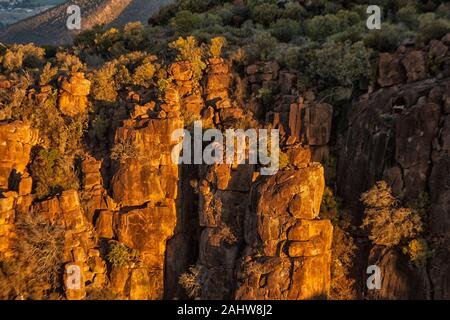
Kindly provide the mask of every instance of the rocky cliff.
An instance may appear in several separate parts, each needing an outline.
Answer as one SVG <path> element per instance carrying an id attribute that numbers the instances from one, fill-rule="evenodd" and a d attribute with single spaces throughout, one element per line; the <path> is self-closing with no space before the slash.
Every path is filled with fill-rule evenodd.
<path id="1" fill-rule="evenodd" d="M 122 156 L 102 155 L 85 145 L 78 159 L 79 189 L 71 189 L 43 199 L 34 194 L 37 181 L 33 181 L 28 172 L 32 158 L 36 157 L 36 145 L 43 144 L 45 134 L 26 123 L 5 119 L 0 126 L 0 142 L 2 158 L 0 180 L 2 189 L 0 231 L 0 252 L 2 261 L 20 260 L 22 240 L 15 235 L 22 233 L 28 219 L 41 219 L 33 223 L 60 231 L 65 236 L 57 242 L 61 249 L 61 256 L 52 261 L 62 268 L 54 271 L 65 276 L 60 284 L 64 299 L 116 298 L 137 300 L 169 298 L 238 299 L 327 299 L 330 289 L 331 248 L 333 228 L 329 220 L 322 220 L 319 215 L 325 183 L 323 166 L 312 161 L 309 144 L 326 144 L 329 138 L 328 128 L 324 131 L 315 127 L 316 115 L 303 123 L 297 110 L 305 108 L 310 115 L 324 107 L 326 117 L 332 107 L 313 103 L 306 108 L 300 96 L 289 96 L 293 103 L 284 111 L 291 119 L 282 135 L 283 141 L 289 141 L 286 154 L 290 161 L 276 175 L 267 177 L 259 175 L 260 166 L 251 164 L 179 165 L 172 160 L 172 151 L 178 141 L 170 142 L 173 131 L 187 127 L 185 111 L 213 127 L 223 130 L 231 124 L 236 128 L 248 121 L 263 129 L 265 124 L 245 113 L 231 89 L 236 77 L 232 72 L 232 64 L 218 57 L 208 59 L 202 82 L 195 79 L 190 62 L 182 61 L 168 65 L 167 71 L 173 81 L 159 98 L 149 98 L 149 91 L 125 92 L 128 111 L 122 115 L 114 134 L 113 144 L 123 152 Z M 80 72 L 70 72 L 59 78 L 56 98 L 57 112 L 67 123 L 89 112 L 89 101 L 93 84 Z M 52 96 L 45 85 L 28 93 L 30 98 L 44 103 Z M 277 69 L 268 71 L 273 85 L 287 85 Z M 79 270 L 80 286 L 72 286 L 72 270 Z M 24 294 L 14 285 L 9 297 Z M 248 86 L 244 95 L 253 95 L 255 87 Z M 8 91 L 11 84 L 4 79 L 1 87 Z M 25 273 L 26 278 L 33 279 L 33 274 Z M 36 298 L 44 298 L 42 291 Z"/>
<path id="2" fill-rule="evenodd" d="M 361 221 L 363 211 L 359 200 L 360 194 L 368 190 L 379 180 L 384 180 L 391 186 L 395 195 L 405 204 L 412 206 L 426 207 L 427 238 L 433 249 L 432 257 L 425 266 L 418 268 L 412 267 L 398 248 L 387 248 L 376 246 L 369 248 L 369 257 L 362 255 L 361 260 L 368 259 L 368 264 L 379 264 L 385 271 L 386 277 L 381 291 L 377 294 L 378 298 L 394 298 L 401 299 L 424 298 L 449 299 L 448 261 L 450 256 L 449 247 L 449 212 L 450 208 L 449 185 L 449 143 L 450 135 L 449 126 L 450 120 L 449 113 L 450 75 L 449 34 L 440 41 L 432 40 L 428 46 L 420 50 L 401 47 L 393 54 L 383 53 L 379 55 L 378 80 L 379 89 L 371 93 L 361 96 L 352 106 L 348 116 L 348 131 L 342 138 L 342 142 L 338 168 L 338 185 L 340 193 L 350 207 L 357 224 Z M 422 199 L 422 203 L 418 203 L 417 199 Z"/>

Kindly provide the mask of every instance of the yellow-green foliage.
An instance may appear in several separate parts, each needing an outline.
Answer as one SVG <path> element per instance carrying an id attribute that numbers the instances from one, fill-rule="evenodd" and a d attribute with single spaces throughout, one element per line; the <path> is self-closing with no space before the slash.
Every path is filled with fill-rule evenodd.
<path id="1" fill-rule="evenodd" d="M 215 37 L 211 39 L 210 51 L 210 55 L 214 58 L 219 58 L 221 55 L 223 47 L 226 45 L 226 39 L 223 37 Z"/>
<path id="2" fill-rule="evenodd" d="M 58 72 L 58 68 L 52 67 L 51 63 L 47 63 L 44 67 L 39 77 L 39 84 L 42 86 L 47 85 L 54 79 Z"/>
<path id="3" fill-rule="evenodd" d="M 110 262 L 113 267 L 122 267 L 129 266 L 130 263 L 135 262 L 139 259 L 139 254 L 137 251 L 130 248 L 125 245 L 126 244 L 120 243 L 115 242 L 111 244 L 109 252 L 107 256 L 108 261 Z"/>
<path id="4" fill-rule="evenodd" d="M 132 51 L 141 50 L 144 48 L 147 41 L 147 34 L 148 30 L 139 22 L 132 22 L 120 29 L 112 28 L 104 32 L 98 31 L 93 35 L 85 35 L 78 39 L 77 42 L 90 45 L 91 38 L 94 37 L 94 44 L 98 53 L 104 55 L 108 55 L 114 57 L 118 57 Z"/>
<path id="5" fill-rule="evenodd" d="M 361 199 L 365 206 L 365 216 L 363 226 L 369 231 L 369 239 L 377 245 L 392 246 L 398 245 L 402 241 L 416 238 L 423 230 L 423 224 L 420 215 L 412 209 L 398 207 L 396 198 L 392 195 L 392 191 L 385 181 L 380 181 L 371 189 L 362 195 Z"/>
<path id="6" fill-rule="evenodd" d="M 279 169 L 283 170 L 283 169 L 287 168 L 290 164 L 290 160 L 288 155 L 284 152 L 280 151 L 279 156 Z"/>
<path id="7" fill-rule="evenodd" d="M 325 187 L 324 194 L 322 200 L 320 215 L 320 217 L 324 219 L 328 219 L 332 220 L 334 224 L 338 224 L 340 217 L 341 203 L 341 199 L 334 195 L 333 191 L 330 187 Z"/>
<path id="8" fill-rule="evenodd" d="M 72 159 L 59 153 L 57 149 L 40 149 L 37 153 L 32 162 L 31 167 L 31 173 L 35 186 L 35 194 L 40 199 L 55 195 L 65 190 L 75 189 L 76 191 L 79 187 L 79 182 L 74 171 Z"/>
<path id="9" fill-rule="evenodd" d="M 66 52 L 57 52 L 56 55 L 56 61 L 58 65 L 58 66 L 62 71 L 71 72 L 76 72 L 81 71 L 84 67 L 84 65 L 81 60 L 77 56 L 70 54 Z"/>
<path id="10" fill-rule="evenodd" d="M 44 61 L 45 51 L 43 48 L 37 47 L 32 44 L 23 45 L 19 44 L 18 45 L 14 45 L 6 50 L 6 52 L 2 58 L 1 61 L 3 68 L 10 72 L 19 70 L 23 68 L 37 68 L 43 65 Z"/>
<path id="11" fill-rule="evenodd" d="M 156 57 L 144 52 L 137 51 L 118 57 L 118 58 L 106 63 L 99 69 L 94 72 L 93 79 L 92 94 L 95 100 L 113 103 L 117 101 L 118 91 L 128 86 L 138 86 L 148 88 L 155 84 L 153 78 L 155 74 L 159 69 L 160 65 L 156 63 Z"/>
<path id="12" fill-rule="evenodd" d="M 419 267 L 425 265 L 427 259 L 431 257 L 432 253 L 430 249 L 426 240 L 422 238 L 417 238 L 409 242 L 408 246 L 404 247 L 403 250 L 404 253 L 407 254 L 410 259 L 410 261 Z"/>
<path id="13" fill-rule="evenodd" d="M 108 62 L 100 69 L 95 72 L 93 80 L 92 95 L 96 100 L 110 102 L 115 102 L 117 97 L 117 87 L 113 80 L 116 73 L 116 65 L 112 62 Z"/>
<path id="14" fill-rule="evenodd" d="M 203 71 L 207 67 L 203 59 L 205 54 L 203 49 L 198 45 L 197 41 L 194 36 L 190 36 L 186 38 L 179 37 L 176 41 L 170 43 L 169 47 L 179 52 L 176 58 L 177 61 L 183 61 L 191 63 L 191 68 L 193 72 L 193 77 L 194 83 L 198 83 L 201 79 L 203 75 Z"/>
<path id="15" fill-rule="evenodd" d="M 156 72 L 157 68 L 154 63 L 157 57 L 153 56 L 148 56 L 144 58 L 142 62 L 135 70 L 132 77 L 132 81 L 134 85 L 143 87 L 145 88 L 149 88 L 153 83 L 152 79 Z"/>

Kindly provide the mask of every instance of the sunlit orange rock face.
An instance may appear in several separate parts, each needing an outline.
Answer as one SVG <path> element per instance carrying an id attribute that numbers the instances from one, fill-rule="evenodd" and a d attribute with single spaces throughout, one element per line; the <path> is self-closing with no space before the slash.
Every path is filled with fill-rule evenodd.
<path id="1" fill-rule="evenodd" d="M 160 101 L 141 101 L 138 92 L 132 100 L 136 103 L 114 133 L 114 145 L 125 144 L 133 153 L 125 158 L 109 159 L 85 152 L 79 161 L 80 189 L 66 191 L 41 201 L 32 196 L 32 180 L 26 169 L 30 162 L 31 148 L 38 143 L 38 133 L 22 122 L 0 124 L 0 188 L 3 192 L 0 201 L 0 254 L 2 258 L 14 257 L 15 218 L 18 212 L 32 213 L 43 217 L 50 224 L 62 227 L 65 233 L 62 262 L 64 298 L 71 300 L 88 299 L 94 290 L 108 290 L 118 298 L 139 300 L 188 297 L 179 283 L 179 277 L 192 264 L 202 269 L 200 299 L 310 299 L 327 297 L 330 284 L 330 252 L 332 229 L 330 222 L 318 218 L 324 187 L 324 173 L 321 165 L 312 163 L 312 152 L 308 146 L 292 142 L 285 151 L 291 167 L 273 176 L 260 177 L 257 165 L 226 164 L 187 166 L 174 163 L 172 157 L 173 148 L 178 141 L 172 141 L 172 132 L 185 126 L 181 113 L 182 108 L 204 120 L 208 126 L 219 127 L 226 121 L 233 123 L 244 118 L 244 111 L 234 103 L 229 90 L 231 79 L 230 67 L 221 59 L 209 59 L 203 88 L 196 87 L 190 65 L 184 62 L 176 62 L 168 69 L 175 81 L 167 88 Z M 66 119 L 87 113 L 87 103 L 91 84 L 80 72 L 60 79 L 58 107 Z M 139 255 L 136 259 L 120 265 L 114 265 L 108 257 L 113 244 L 122 244 Z M 71 277 L 73 270 L 79 270 L 80 286 L 75 286 Z"/>
<path id="2" fill-rule="evenodd" d="M 12 175 L 22 175 L 25 173 L 30 157 L 32 147 L 38 143 L 38 131 L 31 128 L 31 125 L 18 121 L 14 122 L 0 125 L 0 189 L 9 190 L 9 184 L 11 181 Z"/>
<path id="3" fill-rule="evenodd" d="M 322 166 L 316 164 L 311 164 L 306 167 L 298 170 L 281 172 L 274 176 L 262 180 L 253 187 L 254 199 L 251 211 L 246 220 L 246 254 L 242 259 L 238 277 L 239 283 L 236 295 L 236 299 L 324 299 L 328 297 L 330 280 L 331 249 L 333 228 L 329 220 L 322 220 L 318 219 L 325 184 Z"/>
<path id="4" fill-rule="evenodd" d="M 61 80 L 61 93 L 59 99 L 59 107 L 62 113 L 67 116 L 74 116 L 81 113 L 85 112 L 88 106 L 88 100 L 87 96 L 89 95 L 90 91 L 91 82 L 85 78 L 83 73 L 74 73 L 68 78 Z"/>
<path id="5" fill-rule="evenodd" d="M 14 229 L 15 211 L 16 207 L 30 202 L 28 196 L 31 192 L 31 179 L 28 174 L 26 167 L 30 159 L 31 149 L 38 141 L 38 131 L 34 129 L 28 124 L 18 121 L 9 123 L 0 124 L 0 191 L 4 192 L 0 199 L 0 257 L 7 258 L 15 255 L 12 249 L 14 234 Z"/>

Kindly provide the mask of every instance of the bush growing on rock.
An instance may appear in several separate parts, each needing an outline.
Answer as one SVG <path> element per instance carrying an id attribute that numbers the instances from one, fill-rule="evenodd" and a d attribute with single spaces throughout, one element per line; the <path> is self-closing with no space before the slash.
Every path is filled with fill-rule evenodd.
<path id="1" fill-rule="evenodd" d="M 44 64 L 45 51 L 43 48 L 37 47 L 32 44 L 25 45 L 14 45 L 6 50 L 6 52 L 1 60 L 2 66 L 9 72 L 17 71 L 22 68 L 26 69 L 31 68 L 31 69 L 40 67 Z"/>
<path id="2" fill-rule="evenodd" d="M 135 250 L 128 247 L 122 243 L 114 242 L 110 245 L 109 252 L 107 258 L 113 267 L 124 267 L 129 266 L 130 263 L 135 262 L 139 259 L 139 253 Z"/>
<path id="3" fill-rule="evenodd" d="M 58 67 L 63 71 L 70 72 L 78 72 L 84 69 L 84 65 L 81 60 L 77 56 L 70 54 L 66 52 L 57 52 L 56 55 L 56 59 Z"/>
<path id="4" fill-rule="evenodd" d="M 39 77 L 39 84 L 42 86 L 47 85 L 54 79 L 58 72 L 58 68 L 52 67 L 51 63 L 47 63 L 44 67 Z"/>
<path id="5" fill-rule="evenodd" d="M 338 225 L 340 218 L 342 201 L 339 197 L 335 196 L 335 195 L 332 189 L 326 186 L 322 200 L 320 215 L 321 219 L 330 219 L 334 225 Z"/>
<path id="6" fill-rule="evenodd" d="M 211 57 L 216 58 L 220 58 L 220 55 L 221 57 L 223 47 L 226 46 L 226 39 L 223 37 L 216 37 L 211 39 L 210 50 L 209 49 Z"/>
<path id="7" fill-rule="evenodd" d="M 357 298 L 356 282 L 352 275 L 356 256 L 357 248 L 353 238 L 341 228 L 335 225 L 333 235 L 332 259 L 331 274 L 331 279 L 330 298 L 334 300 L 351 300 Z"/>
<path id="8" fill-rule="evenodd" d="M 423 224 L 419 214 L 411 209 L 398 207 L 398 200 L 392 195 L 392 191 L 385 181 L 380 181 L 371 189 L 361 196 L 361 200 L 365 207 L 365 215 L 363 227 L 367 229 L 369 233 L 369 238 L 374 244 L 387 246 L 389 247 L 398 245 L 401 241 L 416 238 L 423 230 Z"/>
<path id="9" fill-rule="evenodd" d="M 193 79 L 194 83 L 198 83 L 201 79 L 203 75 L 203 72 L 206 68 L 206 63 L 203 61 L 204 51 L 198 44 L 196 39 L 190 35 L 189 37 L 185 38 L 180 37 L 175 41 L 169 44 L 169 47 L 176 50 L 178 53 L 176 60 L 179 61 L 189 62 L 193 73 Z"/>
<path id="10" fill-rule="evenodd" d="M 4 299 L 21 299 L 26 300 L 30 299 L 35 300 L 48 299 L 59 287 L 59 277 L 63 259 L 64 237 L 65 229 L 51 222 L 42 216 L 33 212 L 21 213 L 17 214 L 15 225 L 17 237 L 21 240 L 15 242 L 15 248 L 16 255 L 13 260 L 0 262 L 0 297 Z"/>
<path id="11" fill-rule="evenodd" d="M 111 159 L 119 162 L 120 163 L 125 163 L 127 160 L 135 158 L 138 156 L 138 152 L 136 148 L 128 141 L 120 141 L 119 143 L 115 144 L 111 151 Z"/>
<path id="12" fill-rule="evenodd" d="M 96 100 L 110 102 L 115 102 L 117 97 L 117 87 L 113 80 L 116 73 L 116 67 L 114 63 L 108 62 L 100 69 L 95 72 L 93 78 L 92 95 Z"/>
<path id="13" fill-rule="evenodd" d="M 412 263 L 418 267 L 423 267 L 426 263 L 427 259 L 432 258 L 432 252 L 430 249 L 426 240 L 422 238 L 417 238 L 419 239 L 414 239 L 410 241 L 408 245 L 403 248 L 403 253 L 407 255 Z"/>
<path id="14" fill-rule="evenodd" d="M 156 59 L 156 57 L 152 56 L 146 56 L 142 62 L 135 70 L 132 77 L 132 81 L 133 85 L 148 88 L 153 84 L 153 76 L 154 76 L 157 69 L 157 68 L 154 63 Z"/>
<path id="15" fill-rule="evenodd" d="M 179 278 L 179 284 L 183 287 L 187 294 L 191 299 L 195 299 L 200 297 L 204 274 L 202 266 L 191 266 L 188 271 L 182 274 Z"/>
<path id="16" fill-rule="evenodd" d="M 170 25 L 177 33 L 184 34 L 188 34 L 199 28 L 202 22 L 201 20 L 201 16 L 186 10 L 178 12 L 175 17 L 171 19 Z"/>
<path id="17" fill-rule="evenodd" d="M 32 162 L 31 167 L 31 173 L 35 186 L 35 194 L 40 199 L 55 195 L 63 191 L 73 189 L 78 190 L 79 186 L 79 182 L 73 168 L 73 164 L 69 158 L 60 154 L 57 149 L 40 149 L 37 153 Z"/>

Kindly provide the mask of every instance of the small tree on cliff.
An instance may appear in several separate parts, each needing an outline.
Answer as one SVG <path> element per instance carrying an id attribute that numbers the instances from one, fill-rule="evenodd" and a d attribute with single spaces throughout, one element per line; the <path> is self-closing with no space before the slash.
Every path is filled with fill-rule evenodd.
<path id="1" fill-rule="evenodd" d="M 412 209 L 399 207 L 397 199 L 392 195 L 392 191 L 385 181 L 380 181 L 371 189 L 362 195 L 361 200 L 365 206 L 365 218 L 362 226 L 367 229 L 369 233 L 369 239 L 375 244 L 389 247 L 398 245 L 403 240 L 410 240 L 417 237 L 423 230 L 423 224 L 419 214 Z"/>
<path id="2" fill-rule="evenodd" d="M 194 83 L 199 83 L 203 75 L 203 72 L 206 68 L 206 63 L 202 60 L 205 54 L 203 48 L 198 45 L 197 41 L 194 36 L 190 36 L 185 39 L 181 37 L 175 41 L 169 44 L 169 47 L 178 51 L 178 54 L 176 60 L 179 61 L 184 61 L 190 63 L 193 73 L 193 79 Z"/>

